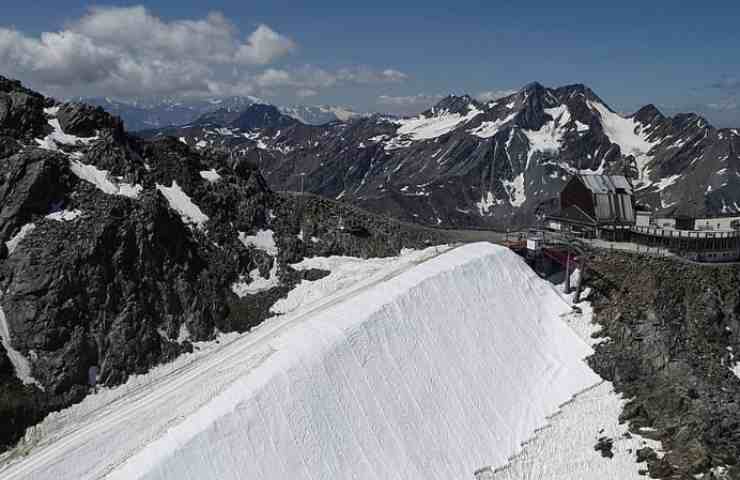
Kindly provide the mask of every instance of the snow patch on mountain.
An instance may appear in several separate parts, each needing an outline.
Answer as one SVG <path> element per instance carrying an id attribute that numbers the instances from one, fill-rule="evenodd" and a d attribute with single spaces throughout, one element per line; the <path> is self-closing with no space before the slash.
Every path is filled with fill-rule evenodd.
<path id="1" fill-rule="evenodd" d="M 203 228 L 205 224 L 209 219 L 181 188 L 174 179 L 171 186 L 167 187 L 156 183 L 156 187 L 167 200 L 171 208 L 177 212 L 181 217 L 184 223 L 197 226 L 199 228 Z"/>
<path id="2" fill-rule="evenodd" d="M 52 132 L 42 139 L 35 139 L 40 148 L 56 151 L 59 151 L 59 145 L 67 145 L 72 146 L 81 144 L 84 145 L 88 144 L 93 141 L 97 140 L 98 137 L 80 137 L 64 133 L 59 121 L 57 118 L 52 118 L 48 120 L 48 124 L 52 127 Z M 48 114 L 56 114 L 58 111 L 58 107 L 53 107 L 44 111 Z"/>
<path id="3" fill-rule="evenodd" d="M 409 140 L 415 141 L 432 139 L 437 138 L 452 131 L 461 125 L 468 122 L 483 112 L 471 103 L 468 107 L 468 112 L 464 115 L 457 113 L 453 113 L 446 110 L 435 112 L 430 116 L 420 115 L 416 117 L 398 120 L 394 120 L 394 123 L 398 124 L 397 134 Z"/>
<path id="4" fill-rule="evenodd" d="M 496 135 L 501 128 L 515 118 L 518 112 L 515 112 L 504 118 L 493 121 L 487 121 L 483 122 L 476 128 L 469 130 L 469 133 L 480 138 L 490 138 Z"/>
<path id="5" fill-rule="evenodd" d="M 135 200 L 144 188 L 140 185 L 114 181 L 107 170 L 103 170 L 99 169 L 93 165 L 88 165 L 74 159 L 70 159 L 70 169 L 77 177 L 90 183 L 100 190 L 107 194 L 126 196 Z"/>
<path id="6" fill-rule="evenodd" d="M 52 220 L 60 222 L 68 221 L 72 221 L 78 218 L 82 215 L 82 211 L 78 209 L 73 210 L 62 210 L 49 214 L 44 217 L 47 219 Z"/>
<path id="7" fill-rule="evenodd" d="M 681 179 L 683 175 L 679 174 L 675 174 L 668 177 L 666 177 L 655 183 L 655 187 L 656 191 L 661 191 L 676 183 L 677 181 Z"/>
<path id="8" fill-rule="evenodd" d="M 613 112 L 603 104 L 598 102 L 588 101 L 589 107 L 599 114 L 604 132 L 609 138 L 611 142 L 618 145 L 623 155 L 630 155 L 634 156 L 640 180 L 644 183 L 649 183 L 649 164 L 653 157 L 649 153 L 653 147 L 659 143 L 648 140 L 644 125 L 633 118 L 625 118 Z"/>
<path id="9" fill-rule="evenodd" d="M 476 206 L 481 216 L 489 215 L 491 214 L 491 210 L 497 203 L 494 195 L 491 191 L 487 191 L 482 194 L 480 201 L 476 202 Z"/>
<path id="10" fill-rule="evenodd" d="M 214 183 L 220 180 L 222 178 L 221 177 L 214 168 L 210 170 L 200 171 L 199 173 L 202 178 L 212 183 Z"/>
<path id="11" fill-rule="evenodd" d="M 252 247 L 263 251 L 272 256 L 276 256 L 278 252 L 277 246 L 274 237 L 274 231 L 269 229 L 262 229 L 257 231 L 256 235 L 246 235 L 245 232 L 239 232 L 239 239 L 245 247 Z"/>
<path id="12" fill-rule="evenodd" d="M 559 152 L 564 136 L 567 132 L 568 128 L 568 124 L 571 120 L 570 113 L 566 105 L 561 105 L 557 107 L 545 109 L 544 110 L 552 119 L 544 124 L 539 130 L 521 130 L 527 138 L 530 146 L 528 156 L 527 165 L 535 152 L 540 152 L 544 153 L 549 152 L 555 153 Z"/>
<path id="13" fill-rule="evenodd" d="M 31 367 L 27 358 L 20 352 L 13 348 L 8 323 L 1 305 L 0 306 L 0 340 L 7 353 L 7 356 L 14 368 L 17 377 L 24 385 L 28 385 L 32 384 L 38 386 L 41 390 L 45 389 L 31 376 Z M 0 292 L 0 300 L 2 297 L 2 292 Z"/>
<path id="14" fill-rule="evenodd" d="M 509 194 L 511 206 L 518 208 L 521 207 L 526 201 L 526 196 L 524 176 L 524 172 L 522 172 L 511 181 L 505 180 L 502 181 L 504 187 Z"/>
<path id="15" fill-rule="evenodd" d="M 27 223 L 21 227 L 18 233 L 17 233 L 5 243 L 8 251 L 8 256 L 12 255 L 12 254 L 21 242 L 25 236 L 35 229 L 35 224 L 31 223 Z"/>

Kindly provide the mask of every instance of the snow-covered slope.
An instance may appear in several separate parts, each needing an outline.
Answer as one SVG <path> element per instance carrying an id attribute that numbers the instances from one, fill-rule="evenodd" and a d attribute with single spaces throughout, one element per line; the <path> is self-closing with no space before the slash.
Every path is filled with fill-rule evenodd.
<path id="1" fill-rule="evenodd" d="M 453 250 L 409 269 L 414 263 L 381 271 L 360 285 L 243 336 L 225 348 L 145 390 L 120 399 L 105 412 L 95 412 L 101 419 L 36 451 L 2 473 L 3 478 L 42 478 L 54 471 L 54 478 L 99 478 L 198 479 L 203 478 L 336 479 L 340 478 L 427 479 L 470 478 L 477 467 L 504 464 L 564 401 L 600 380 L 581 359 L 592 351 L 558 316 L 569 309 L 560 296 L 509 250 L 488 244 L 473 244 Z"/>
<path id="2" fill-rule="evenodd" d="M 645 477 L 638 472 L 647 469 L 646 463 L 636 463 L 635 451 L 648 446 L 661 454 L 662 447 L 660 443 L 629 432 L 628 424 L 619 420 L 626 400 L 616 393 L 611 382 L 604 381 L 575 396 L 573 401 L 565 405 L 558 414 L 551 418 L 548 426 L 538 431 L 536 437 L 526 443 L 522 451 L 505 467 L 498 470 L 491 480 L 545 479 L 550 480 L 638 480 Z M 592 345 L 602 342 L 605 338 L 592 337 L 601 327 L 593 321 L 593 308 L 589 302 L 584 301 L 578 304 L 579 309 L 563 317 L 569 326 L 585 341 Z M 605 457 L 594 447 L 600 438 L 612 439 L 612 457 Z M 574 294 L 565 297 L 573 301 Z"/>

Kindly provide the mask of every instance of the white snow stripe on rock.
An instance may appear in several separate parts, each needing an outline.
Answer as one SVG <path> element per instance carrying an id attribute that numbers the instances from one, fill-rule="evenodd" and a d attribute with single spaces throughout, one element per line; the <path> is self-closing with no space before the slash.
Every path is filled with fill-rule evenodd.
<path id="1" fill-rule="evenodd" d="M 76 219 L 82 215 L 82 211 L 78 209 L 73 210 L 63 210 L 46 215 L 45 218 L 48 219 L 61 222 L 66 221 L 72 221 Z"/>
<path id="2" fill-rule="evenodd" d="M 160 191 L 167 200 L 171 208 L 177 212 L 185 223 L 195 225 L 201 228 L 208 221 L 209 217 L 203 213 L 200 209 L 181 188 L 173 179 L 172 186 L 166 187 L 160 184 L 156 184 L 156 188 Z"/>
<path id="3" fill-rule="evenodd" d="M 53 118 L 48 120 L 48 124 L 52 127 L 52 132 L 42 139 L 35 139 L 40 148 L 57 151 L 59 151 L 58 144 L 65 145 L 69 145 L 88 144 L 99 137 L 79 137 L 72 135 L 66 134 L 63 130 L 58 119 Z"/>
<path id="4" fill-rule="evenodd" d="M 508 123 L 514 119 L 519 112 L 515 112 L 504 118 L 493 121 L 489 121 L 483 122 L 477 127 L 468 131 L 470 133 L 480 138 L 490 138 L 496 135 L 502 126 Z"/>
<path id="5" fill-rule="evenodd" d="M 214 183 L 218 181 L 222 178 L 217 172 L 215 169 L 201 171 L 199 171 L 201 177 L 206 180 L 212 183 Z"/>
<path id="6" fill-rule="evenodd" d="M 108 171 L 99 169 L 93 165 L 85 164 L 77 160 L 71 159 L 70 164 L 71 171 L 79 178 L 92 184 L 97 188 L 107 194 L 114 195 L 120 195 L 135 199 L 144 188 L 140 185 L 136 185 L 114 182 L 111 178 Z"/>
<path id="7" fill-rule="evenodd" d="M 39 383 L 31 376 L 31 367 L 26 357 L 15 349 L 12 345 L 8 324 L 2 306 L 0 306 L 0 339 L 9 359 L 15 370 L 17 378 L 25 385 L 34 384 L 43 390 Z M 0 299 L 2 295 L 0 292 Z"/>
<path id="8" fill-rule="evenodd" d="M 23 238 L 35 228 L 35 224 L 31 223 L 23 225 L 17 234 L 13 236 L 10 240 L 6 242 L 6 246 L 8 250 L 8 255 L 12 254 L 23 239 Z"/>

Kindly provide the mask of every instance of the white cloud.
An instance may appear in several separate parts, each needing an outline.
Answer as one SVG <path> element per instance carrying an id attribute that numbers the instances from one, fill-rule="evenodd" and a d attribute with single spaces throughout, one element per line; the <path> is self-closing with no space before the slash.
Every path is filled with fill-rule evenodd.
<path id="1" fill-rule="evenodd" d="M 504 90 L 494 90 L 481 92 L 476 95 L 477 99 L 484 102 L 488 102 L 500 99 L 511 95 L 518 92 L 517 90 L 503 89 Z"/>
<path id="2" fill-rule="evenodd" d="M 111 7 L 90 9 L 88 13 L 59 32 L 45 32 L 36 38 L 15 30 L 0 27 L 0 62 L 14 74 L 41 87 L 64 92 L 72 90 L 102 92 L 113 95 L 168 94 L 206 94 L 220 87 L 222 71 L 233 65 L 251 66 L 265 64 L 285 56 L 296 48 L 295 42 L 262 24 L 243 43 L 239 38 L 239 31 L 220 13 L 211 13 L 205 19 L 163 21 L 141 6 L 123 8 Z"/>
<path id="3" fill-rule="evenodd" d="M 297 96 L 301 98 L 305 98 L 312 97 L 318 95 L 318 91 L 311 89 L 299 89 L 296 93 Z"/>
<path id="4" fill-rule="evenodd" d="M 367 67 L 356 67 L 348 69 L 342 69 L 337 72 L 337 78 L 341 81 L 349 83 L 364 84 L 393 83 L 401 83 L 409 77 L 404 73 L 394 69 L 386 69 L 379 72 Z"/>
<path id="5" fill-rule="evenodd" d="M 0 27 L 0 62 L 6 75 L 17 77 L 34 87 L 55 95 L 108 95 L 120 97 L 158 95 L 248 95 L 283 87 L 295 90 L 297 96 L 306 97 L 318 94 L 318 89 L 354 84 L 398 83 L 407 79 L 406 74 L 394 69 L 374 69 L 367 67 L 349 67 L 330 71 L 311 65 L 294 68 L 268 66 L 299 49 L 295 41 L 263 24 L 244 38 L 236 27 L 222 13 L 212 13 L 201 19 L 163 20 L 142 6 L 128 7 L 94 7 L 79 19 L 70 22 L 59 32 L 44 32 L 37 36 L 28 35 L 15 29 Z"/>
<path id="6" fill-rule="evenodd" d="M 269 64 L 273 59 L 281 57 L 296 49 L 296 44 L 289 38 L 281 35 L 274 31 L 266 25 L 260 25 L 249 37 L 247 43 L 239 47 L 235 58 L 242 63 L 261 65 Z"/>
<path id="7" fill-rule="evenodd" d="M 269 68 L 256 77 L 256 83 L 261 87 L 267 88 L 272 87 L 292 87 L 300 89 L 310 89 L 327 88 L 342 85 L 366 85 L 396 83 L 404 81 L 408 76 L 400 71 L 389 69 L 380 71 L 365 67 L 342 68 L 337 71 L 331 71 L 311 65 L 306 65 L 292 70 Z"/>

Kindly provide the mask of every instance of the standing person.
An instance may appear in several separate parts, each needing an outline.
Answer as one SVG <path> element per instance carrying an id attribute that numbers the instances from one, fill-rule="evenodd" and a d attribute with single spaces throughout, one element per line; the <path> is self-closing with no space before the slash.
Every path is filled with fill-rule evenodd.
<path id="1" fill-rule="evenodd" d="M 90 389 L 93 393 L 97 393 L 98 389 L 97 384 L 99 369 L 97 365 L 91 365 L 88 371 L 88 382 Z"/>

